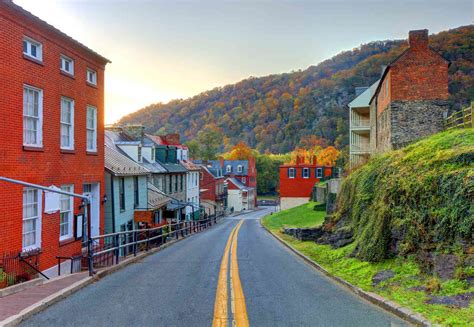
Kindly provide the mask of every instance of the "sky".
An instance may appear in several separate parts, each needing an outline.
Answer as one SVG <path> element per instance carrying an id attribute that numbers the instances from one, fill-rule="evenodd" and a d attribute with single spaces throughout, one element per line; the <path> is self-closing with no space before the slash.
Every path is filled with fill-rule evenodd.
<path id="1" fill-rule="evenodd" d="M 383 0 L 245 1 L 208 1 L 80 0 L 13 0 L 16 3 L 112 61 L 106 68 L 105 87 L 105 119 L 108 124 L 116 122 L 120 117 L 153 103 L 166 102 L 178 98 L 187 98 L 212 88 L 237 82 L 250 76 L 262 76 L 305 69 L 333 56 L 342 51 L 352 49 L 370 41 L 392 39 L 406 39 L 409 30 L 428 28 L 430 34 L 464 25 L 472 24 L 474 17 L 473 0 Z"/>

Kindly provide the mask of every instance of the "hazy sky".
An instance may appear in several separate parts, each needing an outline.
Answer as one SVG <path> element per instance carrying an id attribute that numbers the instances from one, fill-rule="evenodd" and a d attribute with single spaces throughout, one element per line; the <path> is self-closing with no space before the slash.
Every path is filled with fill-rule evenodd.
<path id="1" fill-rule="evenodd" d="M 386 0 L 358 1 L 354 0 L 312 1 L 177 1 L 47 0 L 13 0 L 18 4 L 113 61 L 106 68 L 105 94 L 106 122 L 111 124 L 124 115 L 156 102 L 166 102 L 175 98 L 186 98 L 211 88 L 236 82 L 250 76 L 258 76 L 304 69 L 340 52 L 374 40 L 407 38 L 408 29 L 428 28 L 431 33 L 473 23 L 473 0 Z"/>

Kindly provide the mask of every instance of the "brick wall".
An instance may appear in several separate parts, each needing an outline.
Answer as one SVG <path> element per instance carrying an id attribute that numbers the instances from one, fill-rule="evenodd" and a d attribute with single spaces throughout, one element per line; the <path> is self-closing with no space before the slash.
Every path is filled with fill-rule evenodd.
<path id="1" fill-rule="evenodd" d="M 53 185 L 73 184 L 75 193 L 82 193 L 83 183 L 100 183 L 102 198 L 104 187 L 103 125 L 104 121 L 104 73 L 105 63 L 97 56 L 48 26 L 31 17 L 14 5 L 3 2 L 0 5 L 0 81 L 0 106 L 3 116 L 0 120 L 0 175 L 46 186 Z M 2 226 L 0 233 L 0 252 L 7 250 L 20 250 L 22 246 L 22 193 L 23 187 L 0 182 L 0 219 Z M 43 148 L 38 151 L 27 151 L 23 149 L 23 87 L 24 83 L 43 90 Z M 41 249 L 40 268 L 44 270 L 56 264 L 56 255 L 68 256 L 82 251 L 80 241 L 59 242 L 59 213 L 50 215 L 42 214 Z M 74 121 L 74 137 L 75 149 L 72 153 L 60 152 L 60 96 L 66 96 L 75 100 Z M 89 103 L 97 108 L 98 150 L 96 154 L 86 154 L 86 107 Z M 43 44 L 43 63 L 38 63 L 23 58 L 22 41 L 24 36 L 28 36 Z M 74 59 L 74 78 L 60 73 L 60 53 Z M 89 86 L 86 82 L 86 67 L 94 68 L 97 72 L 97 87 Z M 74 199 L 75 214 L 79 213 L 80 199 Z M 103 229 L 103 219 L 101 219 L 101 229 Z M 103 218 L 102 205 L 100 211 Z"/>
<path id="2" fill-rule="evenodd" d="M 284 166 L 280 167 L 279 175 L 280 181 L 280 198 L 289 197 L 305 197 L 308 199 L 310 198 L 314 185 L 321 180 L 315 176 L 315 169 L 318 167 L 314 165 L 308 165 L 307 167 L 310 171 L 310 178 L 302 178 L 302 166 L 292 166 L 292 168 L 296 168 L 296 174 L 295 178 L 288 178 L 288 170 L 291 166 Z M 327 177 L 331 176 L 332 172 L 332 167 L 321 167 L 324 171 L 324 176 Z"/>

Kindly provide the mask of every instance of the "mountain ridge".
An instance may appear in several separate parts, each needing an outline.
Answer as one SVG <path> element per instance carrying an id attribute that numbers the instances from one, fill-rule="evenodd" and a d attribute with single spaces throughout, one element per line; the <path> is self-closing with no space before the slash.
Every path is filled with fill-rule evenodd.
<path id="1" fill-rule="evenodd" d="M 176 99 L 166 103 L 156 103 L 145 107 L 120 119 L 119 124 L 143 124 L 148 132 L 160 134 L 179 131 L 185 140 L 193 139 L 199 131 L 205 128 L 217 128 L 224 134 L 224 147 L 243 141 L 261 152 L 281 153 L 290 151 L 296 146 L 302 145 L 312 135 L 340 148 L 347 146 L 348 122 L 346 105 L 354 96 L 354 87 L 359 86 L 369 86 L 379 78 L 383 65 L 387 65 L 407 47 L 407 40 L 386 40 L 367 43 L 351 50 L 347 50 L 308 68 L 281 74 L 272 74 L 260 77 L 250 77 L 235 83 L 205 91 L 186 99 Z M 430 35 L 430 46 L 451 62 L 449 87 L 451 107 L 456 108 L 474 97 L 474 60 L 473 56 L 474 40 L 474 25 L 469 25 Z"/>

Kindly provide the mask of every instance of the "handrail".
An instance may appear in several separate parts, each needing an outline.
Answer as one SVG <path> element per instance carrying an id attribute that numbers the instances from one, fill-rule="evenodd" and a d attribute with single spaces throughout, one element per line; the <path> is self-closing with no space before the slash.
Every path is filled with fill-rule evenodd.
<path id="1" fill-rule="evenodd" d="M 20 254 L 19 256 L 19 260 L 20 262 L 24 262 L 25 263 L 35 271 L 41 275 L 48 280 L 51 278 L 48 277 L 38 269 L 25 260 L 24 259 Z"/>

